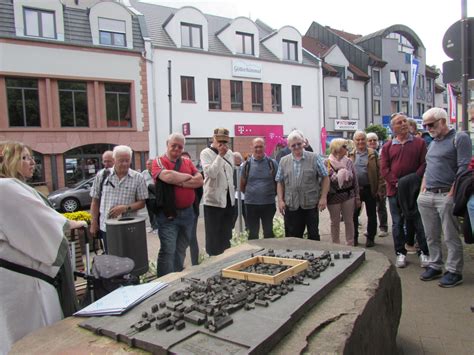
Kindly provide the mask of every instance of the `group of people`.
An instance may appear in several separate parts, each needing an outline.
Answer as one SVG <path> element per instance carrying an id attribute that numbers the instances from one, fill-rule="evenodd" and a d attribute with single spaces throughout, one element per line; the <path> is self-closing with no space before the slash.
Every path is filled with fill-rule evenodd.
<path id="1" fill-rule="evenodd" d="M 408 117 L 403 113 L 394 113 L 391 118 L 392 139 L 379 148 L 377 134 L 355 131 L 352 150 L 348 141 L 342 138 L 333 139 L 330 144 L 330 155 L 325 159 L 314 153 L 302 133 L 296 130 L 288 134 L 286 151 L 275 160 L 265 155 L 265 139 L 258 137 L 252 140 L 252 155 L 240 165 L 242 157 L 229 149 L 230 136 L 227 128 L 215 128 L 211 144 L 200 153 L 201 172 L 196 167 L 185 150 L 185 137 L 179 133 L 170 134 L 166 142 L 166 153 L 147 161 L 147 170 L 141 173 L 131 169 L 132 149 L 122 144 L 103 154 L 103 169 L 98 172 L 91 190 L 91 233 L 101 235 L 107 252 L 106 219 L 122 216 L 133 216 L 148 203 L 151 228 L 157 230 L 160 241 L 158 257 L 158 276 L 182 270 L 187 247 L 191 246 L 193 264 L 197 263 L 199 251 L 196 235 L 196 229 L 201 197 L 204 211 L 206 250 L 209 255 L 219 255 L 229 248 L 235 221 L 235 204 L 240 194 L 245 194 L 246 227 L 251 240 L 259 237 L 261 223 L 265 239 L 273 237 L 273 219 L 277 209 L 284 216 L 286 236 L 302 238 L 306 229 L 309 240 L 319 240 L 319 213 L 328 207 L 331 223 L 331 238 L 334 243 L 340 243 L 340 222 L 344 223 L 346 245 L 359 245 L 358 227 L 363 202 L 367 215 L 366 247 L 373 247 L 379 223 L 379 236 L 387 236 L 387 199 L 392 219 L 392 233 L 397 267 L 407 266 L 406 255 L 416 238 L 421 266 L 426 268 L 420 277 L 424 282 L 440 278 L 439 286 L 453 287 L 462 283 L 463 249 L 457 218 L 453 215 L 454 182 L 467 171 L 472 157 L 472 145 L 468 134 L 449 129 L 447 112 L 440 108 L 431 108 L 423 114 L 423 124 L 432 139 L 427 150 L 427 141 L 410 131 Z M 0 352 L 7 352 L 13 342 L 35 329 L 52 323 L 72 313 L 76 308 L 70 261 L 65 231 L 86 226 L 85 222 L 70 221 L 50 207 L 47 199 L 25 182 L 33 174 L 35 163 L 30 148 L 18 142 L 1 142 L 0 149 L 0 282 L 4 286 L 0 295 Z M 472 193 L 465 203 L 466 212 L 474 223 L 474 199 Z M 441 248 L 441 233 L 447 246 L 447 257 L 444 263 Z M 18 316 L 19 308 L 28 313 L 28 319 Z M 238 165 L 240 180 L 234 177 Z M 156 195 L 151 206 L 151 194 Z M 474 120 L 474 106 L 471 111 Z"/>

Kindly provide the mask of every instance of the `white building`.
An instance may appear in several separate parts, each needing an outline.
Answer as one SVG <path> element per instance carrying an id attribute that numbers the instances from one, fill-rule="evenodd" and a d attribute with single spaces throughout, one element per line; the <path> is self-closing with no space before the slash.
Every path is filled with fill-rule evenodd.
<path id="1" fill-rule="evenodd" d="M 185 7 L 178 9 L 140 2 L 131 3 L 145 17 L 153 51 L 148 55 L 152 86 L 150 90 L 150 155 L 164 153 L 165 141 L 170 132 L 183 132 L 187 137 L 186 149 L 195 160 L 206 145 L 216 127 L 227 127 L 233 139 L 233 150 L 248 153 L 250 140 L 256 136 L 266 137 L 268 146 L 274 145 L 282 135 L 286 135 L 296 128 L 302 131 L 316 150 L 320 150 L 319 146 L 322 116 L 322 76 L 319 60 L 302 49 L 302 35 L 294 28 L 287 25 L 276 31 L 261 22 L 242 17 L 232 19 L 208 15 L 193 7 Z"/>

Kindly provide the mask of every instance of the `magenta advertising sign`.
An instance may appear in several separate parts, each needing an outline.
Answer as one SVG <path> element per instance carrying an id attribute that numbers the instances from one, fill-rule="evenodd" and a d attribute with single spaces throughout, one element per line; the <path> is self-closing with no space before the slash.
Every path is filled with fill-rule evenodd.
<path id="1" fill-rule="evenodd" d="M 327 136 L 327 132 L 325 127 L 324 126 L 321 130 L 321 135 L 320 137 L 321 141 L 321 145 L 322 151 L 321 149 L 322 154 L 325 154 L 326 150 L 326 144 Z"/>
<path id="2" fill-rule="evenodd" d="M 278 143 L 280 142 L 283 137 L 283 125 L 252 125 L 236 124 L 234 133 L 236 137 L 242 136 L 263 137 L 265 138 L 266 146 L 266 154 L 270 156 Z"/>

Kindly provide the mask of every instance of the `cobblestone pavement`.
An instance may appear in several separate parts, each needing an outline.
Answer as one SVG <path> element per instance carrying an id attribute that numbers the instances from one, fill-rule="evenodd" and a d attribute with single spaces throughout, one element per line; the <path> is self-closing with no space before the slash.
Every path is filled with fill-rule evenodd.
<path id="1" fill-rule="evenodd" d="M 474 246 L 465 246 L 464 261 L 464 283 L 454 288 L 448 289 L 439 288 L 437 281 L 425 282 L 419 280 L 419 276 L 423 270 L 419 265 L 419 261 L 417 255 L 407 255 L 408 266 L 403 269 L 397 269 L 402 282 L 403 298 L 403 307 L 397 342 L 399 354 L 474 354 L 474 313 L 469 309 L 474 303 Z M 376 237 L 374 250 L 383 253 L 393 262 L 395 258 L 391 234 L 384 238 Z M 330 224 L 329 215 L 327 210 L 320 214 L 320 228 L 321 240 L 330 241 Z M 159 246 L 158 235 L 150 233 L 148 237 L 148 247 L 149 259 L 156 262 Z M 198 240 L 200 248 L 204 249 L 204 220 L 200 217 L 198 227 Z M 362 226 L 359 231 L 361 246 L 365 245 L 364 230 L 366 226 L 366 218 L 362 215 L 361 220 Z M 191 267 L 189 252 L 185 262 L 185 267 Z M 343 234 L 343 223 L 340 228 Z M 343 235 L 340 242 L 344 242 Z"/>

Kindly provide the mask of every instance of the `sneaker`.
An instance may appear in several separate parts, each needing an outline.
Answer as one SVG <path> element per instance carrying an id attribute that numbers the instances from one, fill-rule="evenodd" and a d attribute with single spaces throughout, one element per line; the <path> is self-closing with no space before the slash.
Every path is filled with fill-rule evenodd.
<path id="1" fill-rule="evenodd" d="M 441 277 L 442 273 L 442 271 L 441 270 L 437 270 L 431 267 L 427 267 L 425 271 L 420 275 L 420 279 L 423 281 L 430 281 L 435 279 Z"/>
<path id="2" fill-rule="evenodd" d="M 405 268 L 406 266 L 406 256 L 404 254 L 398 253 L 397 256 L 395 266 L 398 268 Z"/>
<path id="3" fill-rule="evenodd" d="M 379 234 L 377 235 L 382 238 L 387 236 L 388 234 L 388 232 L 384 230 L 380 230 Z"/>
<path id="4" fill-rule="evenodd" d="M 463 282 L 463 278 L 461 274 L 452 273 L 448 271 L 443 276 L 439 282 L 439 286 L 441 287 L 448 288 L 454 287 L 462 283 Z"/>
<path id="5" fill-rule="evenodd" d="M 374 247 L 375 244 L 373 240 L 369 239 L 367 239 L 366 244 L 366 246 L 367 248 Z"/>
<path id="6" fill-rule="evenodd" d="M 415 246 L 411 246 L 407 244 L 405 244 L 405 249 L 407 250 L 407 254 L 416 254 L 417 250 Z"/>
<path id="7" fill-rule="evenodd" d="M 422 253 L 419 255 L 420 261 L 420 267 L 423 268 L 427 268 L 429 265 L 429 256 Z"/>

